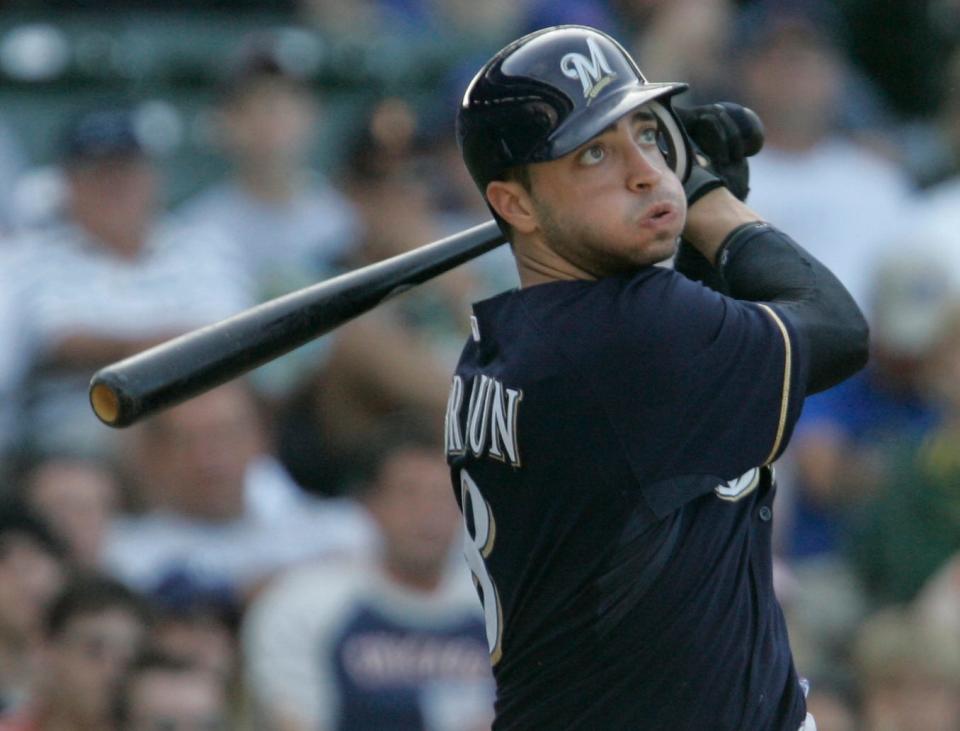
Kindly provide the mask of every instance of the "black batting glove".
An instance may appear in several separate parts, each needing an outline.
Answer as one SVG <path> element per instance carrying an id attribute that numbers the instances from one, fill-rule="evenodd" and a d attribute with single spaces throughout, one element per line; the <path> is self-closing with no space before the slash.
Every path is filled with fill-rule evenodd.
<path id="1" fill-rule="evenodd" d="M 687 134 L 694 156 L 694 163 L 683 188 L 690 206 L 708 192 L 719 187 L 725 187 L 740 200 L 745 200 L 749 192 L 749 167 L 746 158 L 759 152 L 763 145 L 764 135 L 762 123 L 751 109 L 729 102 L 722 102 L 675 110 Z M 682 238 L 674 262 L 674 270 L 723 294 L 729 294 L 729 290 L 720 272 L 697 250 Z"/>
<path id="2" fill-rule="evenodd" d="M 763 145 L 764 135 L 762 123 L 751 109 L 729 102 L 721 102 L 683 109 L 675 108 L 676 114 L 681 121 L 691 143 L 695 160 L 684 186 L 688 206 L 713 189 L 724 186 L 738 199 L 745 200 L 749 191 L 749 168 L 746 158 L 759 152 Z"/>

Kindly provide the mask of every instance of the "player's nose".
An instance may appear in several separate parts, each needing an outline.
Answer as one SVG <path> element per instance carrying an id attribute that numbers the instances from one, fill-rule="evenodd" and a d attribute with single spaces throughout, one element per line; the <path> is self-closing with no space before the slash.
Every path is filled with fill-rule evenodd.
<path id="1" fill-rule="evenodd" d="M 648 145 L 644 145 L 632 138 L 625 141 L 626 178 L 627 188 L 636 191 L 644 191 L 657 185 L 663 175 L 662 166 L 657 164 L 657 158 L 660 154 L 659 149 Z"/>

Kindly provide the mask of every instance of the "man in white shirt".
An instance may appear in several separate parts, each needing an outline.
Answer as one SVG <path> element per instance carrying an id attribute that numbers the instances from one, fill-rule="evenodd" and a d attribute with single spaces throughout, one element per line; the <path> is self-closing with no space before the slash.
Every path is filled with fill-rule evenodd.
<path id="1" fill-rule="evenodd" d="M 376 532 L 364 511 L 350 500 L 316 500 L 300 490 L 269 450 L 252 395 L 244 382 L 237 380 L 158 415 L 135 428 L 131 467 L 149 507 L 143 514 L 117 520 L 109 531 L 105 551 L 105 563 L 109 570 L 130 585 L 147 592 L 162 590 L 164 585 L 186 582 L 205 591 L 220 590 L 240 599 L 275 572 L 303 560 L 333 553 L 362 554 L 376 546 Z"/>
<path id="2" fill-rule="evenodd" d="M 7 274 L 24 317 L 24 331 L 29 334 L 25 442 L 39 450 L 97 451 L 107 448 L 111 434 L 93 416 L 87 401 L 87 384 L 94 369 L 188 330 L 222 319 L 253 303 L 252 293 L 242 270 L 211 234 L 196 227 L 185 227 L 158 215 L 159 175 L 140 138 L 134 110 L 109 108 L 83 113 L 69 125 L 63 140 L 62 161 L 67 189 L 65 218 L 60 224 L 38 230 Z"/>
<path id="3" fill-rule="evenodd" d="M 222 86 L 217 112 L 216 140 L 229 165 L 229 177 L 191 197 L 180 209 L 188 220 L 217 229 L 235 247 L 238 258 L 255 285 L 257 297 L 264 301 L 331 276 L 357 241 L 361 224 L 352 203 L 310 164 L 319 119 L 317 99 L 304 79 L 285 63 L 265 39 L 242 50 Z M 327 340 L 318 341 L 258 370 L 253 379 L 259 389 L 272 397 L 284 397 L 322 363 Z"/>
<path id="4" fill-rule="evenodd" d="M 765 148 L 750 161 L 750 206 L 766 218 L 777 222 L 838 276 L 870 319 L 869 300 L 871 276 L 884 250 L 896 242 L 898 232 L 912 219 L 910 181 L 902 169 L 840 129 L 840 116 L 852 73 L 824 20 L 817 16 L 818 4 L 793 3 L 788 9 L 758 9 L 740 48 L 743 99 L 765 121 Z"/>
<path id="5" fill-rule="evenodd" d="M 356 729 L 423 729 L 427 731 L 477 731 L 488 728 L 492 718 L 493 684 L 479 605 L 461 557 L 451 558 L 454 543 L 461 537 L 457 507 L 449 488 L 449 473 L 436 440 L 416 422 L 403 421 L 371 435 L 366 477 L 359 498 L 375 519 L 383 537 L 383 550 L 376 561 L 320 561 L 280 576 L 249 608 L 243 638 L 249 685 L 260 721 L 276 731 L 346 731 Z"/>

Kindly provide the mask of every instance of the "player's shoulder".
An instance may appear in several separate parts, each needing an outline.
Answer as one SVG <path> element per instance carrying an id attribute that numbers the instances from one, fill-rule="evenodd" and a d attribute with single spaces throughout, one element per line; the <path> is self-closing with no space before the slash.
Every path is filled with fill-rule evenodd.
<path id="1" fill-rule="evenodd" d="M 726 307 L 737 306 L 736 302 L 666 267 L 655 266 L 645 268 L 631 275 L 606 277 L 585 288 L 576 302 L 563 303 L 550 313 L 550 318 L 562 324 L 562 331 L 583 333 L 595 342 L 606 338 L 612 343 L 662 343 L 665 337 L 675 341 L 679 337 L 709 337 L 723 321 Z"/>
<path id="2" fill-rule="evenodd" d="M 661 267 L 647 267 L 628 275 L 609 276 L 594 280 L 559 280 L 508 291 L 474 304 L 474 313 L 481 321 L 494 322 L 517 317 L 546 323 L 557 322 L 556 318 L 572 317 L 583 323 L 585 315 L 594 309 L 602 313 L 610 308 L 617 300 L 626 295 L 642 298 L 656 299 L 656 292 L 666 286 L 676 273 Z"/>

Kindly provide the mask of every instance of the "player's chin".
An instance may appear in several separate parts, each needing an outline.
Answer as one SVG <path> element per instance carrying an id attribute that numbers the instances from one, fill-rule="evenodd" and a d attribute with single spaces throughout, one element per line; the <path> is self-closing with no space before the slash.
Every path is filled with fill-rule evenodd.
<path id="1" fill-rule="evenodd" d="M 637 263 L 642 266 L 656 264 L 671 258 L 676 254 L 679 241 L 679 234 L 673 234 L 668 232 L 664 232 L 648 240 L 642 248 L 640 259 Z"/>
<path id="2" fill-rule="evenodd" d="M 601 276 L 615 276 L 630 275 L 643 268 L 656 265 L 669 259 L 673 256 L 676 250 L 676 245 L 664 246 L 659 245 L 653 246 L 649 244 L 635 248 L 627 255 L 604 260 L 603 265 L 594 268 Z"/>

